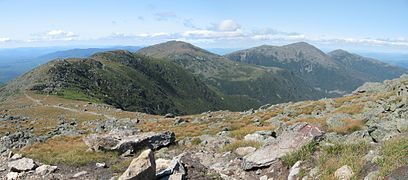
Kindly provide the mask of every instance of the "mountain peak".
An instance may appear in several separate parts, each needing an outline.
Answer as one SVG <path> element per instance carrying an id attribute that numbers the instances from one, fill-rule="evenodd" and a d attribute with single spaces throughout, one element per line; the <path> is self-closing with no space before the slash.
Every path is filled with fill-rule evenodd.
<path id="1" fill-rule="evenodd" d="M 140 49 L 137 53 L 158 58 L 170 58 L 175 56 L 179 57 L 186 56 L 191 57 L 189 56 L 196 57 L 206 57 L 203 59 L 219 58 L 220 56 L 212 53 L 204 49 L 198 47 L 186 42 L 180 41 L 168 41 L 163 43 L 157 44 Z"/>
<path id="2" fill-rule="evenodd" d="M 301 41 L 303 42 L 298 42 L 286 45 L 285 46 L 285 47 L 289 47 L 302 48 L 314 48 L 318 49 L 316 47 L 306 42 L 305 42 Z"/>
<path id="3" fill-rule="evenodd" d="M 328 53 L 328 55 L 332 56 L 335 55 L 349 55 L 353 54 L 349 52 L 342 49 L 338 49 L 334 50 Z"/>

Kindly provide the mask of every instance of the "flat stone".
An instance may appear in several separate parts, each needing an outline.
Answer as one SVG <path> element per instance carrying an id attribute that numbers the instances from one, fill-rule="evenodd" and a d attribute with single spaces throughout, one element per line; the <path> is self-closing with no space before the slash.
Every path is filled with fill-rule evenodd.
<path id="1" fill-rule="evenodd" d="M 31 159 L 27 158 L 22 158 L 20 159 L 8 162 L 8 166 L 12 172 L 21 172 L 33 170 L 37 167 L 36 163 Z"/>
<path id="2" fill-rule="evenodd" d="M 125 153 L 129 153 L 131 154 L 147 148 L 155 150 L 169 145 L 175 141 L 175 133 L 168 131 L 160 133 L 149 132 L 145 133 L 141 133 L 133 135 L 117 133 L 112 133 L 100 135 L 98 134 L 93 134 L 88 136 L 83 139 L 90 149 L 96 151 L 117 151 L 121 154 Z"/>
<path id="3" fill-rule="evenodd" d="M 46 175 L 52 173 L 54 173 L 58 168 L 57 166 L 43 165 L 39 166 L 37 169 L 36 167 L 35 173 L 41 175 Z"/>
<path id="4" fill-rule="evenodd" d="M 315 126 L 305 123 L 298 123 L 291 126 L 286 130 L 275 140 L 258 149 L 254 152 L 247 155 L 243 157 L 243 161 L 241 167 L 245 170 L 249 170 L 254 168 L 258 168 L 265 167 L 269 166 L 280 158 L 291 152 L 298 150 L 305 145 L 319 139 L 324 133 L 324 132 L 319 129 L 319 127 Z"/>

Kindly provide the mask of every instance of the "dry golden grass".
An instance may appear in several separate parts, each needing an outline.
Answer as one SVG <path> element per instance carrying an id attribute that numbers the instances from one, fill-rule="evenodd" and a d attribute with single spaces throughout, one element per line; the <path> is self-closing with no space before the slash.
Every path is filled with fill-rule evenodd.
<path id="1" fill-rule="evenodd" d="M 398 137 L 385 142 L 382 146 L 380 151 L 382 156 L 376 163 L 380 166 L 380 172 L 382 176 L 384 176 L 388 174 L 394 170 L 400 167 L 407 166 L 408 164 L 408 137 Z"/>
<path id="2" fill-rule="evenodd" d="M 300 110 L 298 115 L 302 114 L 309 115 L 314 111 L 316 110 L 320 110 L 321 111 L 325 109 L 325 103 L 322 101 L 307 101 L 302 104 L 302 105 L 295 107 L 295 108 Z"/>
<path id="3" fill-rule="evenodd" d="M 329 129 L 329 131 L 335 132 L 341 134 L 349 134 L 355 131 L 361 130 L 363 128 L 364 124 L 365 123 L 361 120 L 348 119 L 344 119 L 343 121 L 345 124 L 345 126 L 337 127 Z"/>
<path id="4" fill-rule="evenodd" d="M 31 146 L 26 147 L 20 150 L 21 153 L 28 157 L 38 160 L 43 163 L 48 164 L 56 165 L 61 164 L 71 166 L 82 166 L 99 162 L 103 162 L 114 161 L 118 156 L 116 153 L 110 152 L 105 153 L 101 152 L 88 152 L 87 150 L 88 148 L 82 140 L 81 137 L 72 137 L 64 136 L 62 137 L 57 137 L 50 139 L 43 143 L 38 143 Z"/>
<path id="5" fill-rule="evenodd" d="M 276 108 L 276 109 L 268 111 L 262 112 L 263 113 L 259 115 L 262 120 L 267 120 L 278 115 L 283 113 L 283 108 Z"/>
<path id="6" fill-rule="evenodd" d="M 340 107 L 341 106 L 346 102 L 351 102 L 352 100 L 360 98 L 363 95 L 359 94 L 352 94 L 354 95 L 345 96 L 338 98 L 333 99 L 335 103 L 334 106 L 336 108 Z"/>
<path id="7" fill-rule="evenodd" d="M 345 105 L 338 108 L 333 112 L 336 113 L 341 113 L 353 115 L 357 114 L 362 113 L 363 109 L 364 109 L 364 105 L 360 104 L 353 104 L 351 105 Z"/>
<path id="8" fill-rule="evenodd" d="M 360 179 L 362 174 L 362 169 L 365 162 L 363 158 L 366 154 L 369 148 L 368 144 L 364 142 L 357 142 L 350 144 L 336 144 L 323 148 L 322 153 L 319 157 L 318 164 L 320 171 L 321 175 L 318 179 L 324 179 L 335 180 L 334 173 L 337 169 L 344 165 L 350 166 L 355 174 L 355 176 L 351 179 Z"/>

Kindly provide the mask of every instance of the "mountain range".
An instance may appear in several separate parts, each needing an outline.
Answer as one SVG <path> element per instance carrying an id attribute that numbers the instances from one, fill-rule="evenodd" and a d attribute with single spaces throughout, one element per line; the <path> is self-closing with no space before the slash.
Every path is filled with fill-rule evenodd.
<path id="1" fill-rule="evenodd" d="M 303 42 L 280 46 L 269 46 L 265 45 L 245 50 L 241 50 L 222 56 L 215 54 L 191 44 L 179 41 L 170 41 L 140 49 L 134 53 L 122 50 L 99 52 L 91 56 L 81 57 L 81 53 L 76 53 L 80 58 L 59 59 L 40 66 L 1 88 L 0 98 L 6 98 L 11 94 L 24 90 L 35 91 L 39 93 L 52 94 L 71 99 L 102 102 L 113 105 L 120 109 L 157 114 L 173 113 L 178 114 L 188 114 L 220 109 L 241 110 L 258 107 L 268 103 L 274 104 L 283 102 L 318 99 L 325 97 L 336 97 L 350 92 L 367 81 L 380 81 L 400 76 L 408 70 L 393 66 L 341 50 L 337 50 L 326 54 L 312 45 Z"/>
<path id="2" fill-rule="evenodd" d="M 235 61 L 270 67 L 279 67 L 290 71 L 301 77 L 305 81 L 316 89 L 323 92 L 332 97 L 345 94 L 355 89 L 365 82 L 370 81 L 380 81 L 397 77 L 405 72 L 406 69 L 389 65 L 373 59 L 362 57 L 358 55 L 349 53 L 343 50 L 336 50 L 326 54 L 317 48 L 304 42 L 300 42 L 283 46 L 271 46 L 265 45 L 244 50 L 237 51 L 224 56 Z"/>

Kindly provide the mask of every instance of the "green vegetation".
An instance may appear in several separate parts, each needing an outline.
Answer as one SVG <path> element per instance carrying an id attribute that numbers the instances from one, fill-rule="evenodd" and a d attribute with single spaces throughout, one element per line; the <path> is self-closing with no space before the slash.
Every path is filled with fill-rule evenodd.
<path id="1" fill-rule="evenodd" d="M 318 161 L 318 166 L 321 171 L 321 179 L 334 179 L 334 172 L 339 168 L 344 165 L 350 166 L 355 174 L 355 177 L 359 177 L 361 175 L 364 162 L 363 158 L 366 154 L 368 152 L 369 146 L 366 142 L 358 142 L 354 143 L 350 143 L 336 144 L 329 146 L 323 147 L 322 154 L 320 154 Z"/>
<path id="2" fill-rule="evenodd" d="M 202 142 L 200 138 L 193 138 L 191 141 L 192 144 L 194 145 L 198 145 Z"/>
<path id="3" fill-rule="evenodd" d="M 403 166 L 407 166 L 408 164 L 408 137 L 403 137 L 399 138 L 393 139 L 385 142 L 382 146 L 380 151 L 382 156 L 376 163 L 380 166 L 380 172 L 382 176 L 384 176 L 390 173 L 391 171 Z"/>
<path id="4" fill-rule="evenodd" d="M 71 88 L 66 88 L 59 92 L 58 93 L 57 95 L 63 98 L 77 100 L 83 101 L 87 101 L 97 103 L 101 102 L 102 101 L 96 98 L 93 98 L 89 96 L 88 96 L 82 91 L 77 89 Z"/>
<path id="5" fill-rule="evenodd" d="M 20 151 L 24 156 L 35 159 L 43 163 L 47 164 L 56 165 L 60 164 L 77 167 L 92 164 L 98 162 L 107 162 L 114 161 L 118 158 L 118 154 L 113 152 L 87 152 L 88 147 L 85 144 L 80 137 L 69 137 L 65 136 L 63 137 L 57 137 L 50 139 L 43 143 L 38 143 L 28 147 L 21 149 Z"/>
<path id="6" fill-rule="evenodd" d="M 312 142 L 308 144 L 303 146 L 302 148 L 297 151 L 290 153 L 283 157 L 281 159 L 286 166 L 291 167 L 298 161 L 302 161 L 309 160 L 311 159 L 313 154 L 316 149 L 318 144 L 316 142 Z"/>

